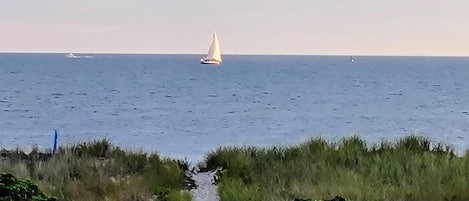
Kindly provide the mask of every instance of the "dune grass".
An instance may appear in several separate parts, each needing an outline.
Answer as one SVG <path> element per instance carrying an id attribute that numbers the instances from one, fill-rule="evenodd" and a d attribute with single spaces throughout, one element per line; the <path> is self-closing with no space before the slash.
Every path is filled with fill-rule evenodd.
<path id="1" fill-rule="evenodd" d="M 238 201 L 257 200 L 282 201 L 298 199 L 329 199 L 340 196 L 350 200 L 377 201 L 405 201 L 409 200 L 420 201 L 464 201 L 469 200 L 469 155 L 456 156 L 452 148 L 441 143 L 433 143 L 428 138 L 416 136 L 408 136 L 393 142 L 384 141 L 373 145 L 367 145 L 360 137 L 354 136 L 335 142 L 329 142 L 320 138 L 315 138 L 297 146 L 285 147 L 258 148 L 252 147 L 228 147 L 220 148 L 208 154 L 205 161 L 206 168 L 211 170 L 221 166 L 223 170 L 219 172 L 219 192 L 222 201 Z"/>
<path id="2" fill-rule="evenodd" d="M 189 165 L 184 161 L 161 158 L 156 154 L 150 154 L 138 152 L 125 151 L 110 144 L 108 140 L 98 140 L 88 143 L 81 143 L 66 147 L 60 147 L 56 155 L 40 153 L 34 150 L 29 154 L 24 154 L 21 150 L 9 151 L 3 150 L 0 159 L 0 172 L 10 173 L 22 179 L 31 179 L 46 193 L 55 197 L 59 200 L 130 200 L 150 200 L 187 201 L 191 200 L 191 194 L 185 190 L 185 172 Z"/>

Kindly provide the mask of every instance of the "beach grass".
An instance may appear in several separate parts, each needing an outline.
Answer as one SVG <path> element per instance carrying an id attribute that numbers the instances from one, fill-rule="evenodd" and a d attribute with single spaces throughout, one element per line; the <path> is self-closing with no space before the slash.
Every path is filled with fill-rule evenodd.
<path id="1" fill-rule="evenodd" d="M 10 173 L 22 179 L 31 179 L 47 194 L 55 197 L 59 200 L 81 200 L 85 201 L 92 200 L 149 200 L 188 201 L 192 199 L 189 192 L 185 190 L 186 186 L 185 172 L 188 168 L 188 162 L 166 158 L 162 158 L 156 154 L 149 154 L 142 152 L 127 151 L 112 145 L 108 140 L 104 139 L 59 148 L 57 154 L 39 153 L 35 148 L 31 153 L 27 154 L 18 149 L 13 151 L 2 150 L 0 160 L 0 172 Z"/>
<path id="2" fill-rule="evenodd" d="M 204 168 L 210 169 L 223 168 L 218 172 L 219 180 L 219 193 L 222 201 L 268 200 L 273 201 L 305 200 L 309 199 L 316 200 L 332 199 L 337 195 L 347 200 L 374 201 L 465 201 L 469 200 L 469 154 L 457 155 L 452 148 L 442 143 L 434 142 L 425 137 L 410 135 L 394 141 L 385 141 L 375 144 L 368 144 L 358 136 L 348 137 L 335 142 L 328 141 L 322 138 L 314 138 L 296 146 L 263 148 L 249 147 L 222 147 L 208 154 L 204 162 Z"/>

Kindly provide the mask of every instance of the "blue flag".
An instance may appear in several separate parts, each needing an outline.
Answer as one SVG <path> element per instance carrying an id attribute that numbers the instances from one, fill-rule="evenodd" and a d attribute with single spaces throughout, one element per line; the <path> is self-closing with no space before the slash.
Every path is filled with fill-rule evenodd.
<path id="1" fill-rule="evenodd" d="M 57 153 L 56 152 L 57 146 L 57 142 L 58 134 L 56 128 L 55 130 L 54 139 L 53 150 L 53 154 Z"/>

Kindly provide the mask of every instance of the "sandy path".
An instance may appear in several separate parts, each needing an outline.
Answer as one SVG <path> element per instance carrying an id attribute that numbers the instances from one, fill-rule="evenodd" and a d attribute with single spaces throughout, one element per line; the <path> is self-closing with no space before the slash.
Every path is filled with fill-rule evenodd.
<path id="1" fill-rule="evenodd" d="M 220 199 L 218 195 L 218 191 L 217 187 L 213 182 L 214 175 L 216 171 L 212 171 L 210 172 L 200 172 L 192 175 L 192 179 L 194 180 L 197 187 L 191 191 L 193 195 L 194 201 L 219 201 Z"/>

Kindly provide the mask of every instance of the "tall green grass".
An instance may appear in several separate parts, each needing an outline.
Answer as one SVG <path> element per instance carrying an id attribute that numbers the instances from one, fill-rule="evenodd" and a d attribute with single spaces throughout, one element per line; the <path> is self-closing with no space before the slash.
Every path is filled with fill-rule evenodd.
<path id="1" fill-rule="evenodd" d="M 33 179 L 44 192 L 61 200 L 135 200 L 153 200 L 186 201 L 191 200 L 191 195 L 185 190 L 185 172 L 189 164 L 184 161 L 161 158 L 156 154 L 149 154 L 141 152 L 124 151 L 118 147 L 111 145 L 108 140 L 99 140 L 87 143 L 81 143 L 66 147 L 60 147 L 56 155 L 39 153 L 35 150 L 28 155 L 19 150 L 11 152 L 3 151 L 0 160 L 0 172 L 6 172 L 11 173 L 22 179 Z"/>
<path id="2" fill-rule="evenodd" d="M 433 143 L 428 138 L 416 136 L 408 136 L 393 142 L 384 141 L 378 144 L 368 145 L 361 138 L 354 136 L 335 142 L 329 142 L 321 138 L 315 138 L 297 146 L 287 147 L 258 148 L 252 147 L 230 147 L 220 148 L 208 154 L 205 161 L 206 168 L 213 169 L 220 167 L 224 168 L 219 173 L 219 192 L 222 201 L 266 200 L 273 201 L 283 201 L 297 198 L 308 199 L 330 199 L 338 195 L 349 200 L 384 201 L 412 200 L 419 201 L 464 201 L 469 200 L 469 155 L 456 156 L 452 148 L 441 143 Z"/>

